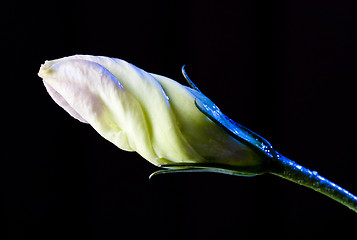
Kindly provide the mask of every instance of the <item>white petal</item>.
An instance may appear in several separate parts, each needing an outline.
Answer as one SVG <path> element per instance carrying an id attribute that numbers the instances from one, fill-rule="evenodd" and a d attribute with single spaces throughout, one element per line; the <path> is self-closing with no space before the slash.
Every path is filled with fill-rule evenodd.
<path id="1" fill-rule="evenodd" d="M 144 115 L 140 105 L 120 84 L 120 82 L 107 70 L 97 63 L 78 59 L 67 59 L 63 61 L 52 61 L 48 63 L 46 72 L 41 74 L 45 82 L 49 85 L 67 102 L 69 106 L 91 125 L 105 138 L 124 150 L 133 151 L 137 151 L 148 159 L 156 159 L 157 157 L 152 149 Z M 140 144 L 140 149 L 137 148 Z"/>
<path id="2" fill-rule="evenodd" d="M 67 102 L 61 95 L 48 84 L 44 81 L 43 82 L 44 84 L 46 89 L 49 94 L 57 104 L 67 111 L 71 116 L 84 123 L 89 123 L 79 115 Z"/>

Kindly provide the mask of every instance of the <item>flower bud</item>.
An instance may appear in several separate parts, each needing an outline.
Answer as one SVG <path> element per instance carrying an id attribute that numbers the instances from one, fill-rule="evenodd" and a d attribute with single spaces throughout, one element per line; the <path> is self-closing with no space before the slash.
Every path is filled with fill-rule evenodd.
<path id="1" fill-rule="evenodd" d="M 232 124 L 207 97 L 195 89 L 181 85 L 175 81 L 163 76 L 148 73 L 122 60 L 113 58 L 84 55 L 76 55 L 51 61 L 47 61 L 42 65 L 38 74 L 43 80 L 45 87 L 53 100 L 75 118 L 82 122 L 90 124 L 100 135 L 120 148 L 127 151 L 135 151 L 154 165 L 187 163 L 200 164 L 210 164 L 237 169 L 244 169 L 248 174 L 259 174 L 266 171 L 264 154 L 260 154 L 253 146 L 261 144 L 254 134 L 250 134 L 247 129 L 236 127 L 232 135 L 225 127 L 231 130 Z"/>

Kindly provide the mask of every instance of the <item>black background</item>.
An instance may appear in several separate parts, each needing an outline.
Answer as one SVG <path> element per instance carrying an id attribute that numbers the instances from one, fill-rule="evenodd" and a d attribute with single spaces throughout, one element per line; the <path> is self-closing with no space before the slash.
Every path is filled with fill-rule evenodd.
<path id="1" fill-rule="evenodd" d="M 237 239 L 260 237 L 286 239 L 327 236 L 350 237 L 355 235 L 356 216 L 354 212 L 316 192 L 270 175 L 248 178 L 206 173 L 194 174 L 178 174 L 158 176 L 149 181 L 148 176 L 157 169 L 135 153 L 124 152 L 100 137 L 91 127 L 73 119 L 48 96 L 37 73 L 41 62 L 78 53 L 116 57 L 126 60 L 145 70 L 170 77 L 184 83 L 179 68 L 185 63 L 189 75 L 202 91 L 218 105 L 225 114 L 268 139 L 279 152 L 356 193 L 356 107 L 357 1 L 281 1 L 211 1 L 105 1 L 66 2 L 62 1 L 5 3 L 2 8 L 1 24 L 2 60 L 1 96 L 2 142 L 1 172 L 2 214 L 6 219 L 8 239 L 61 239 L 72 237 L 79 239 L 132 239 L 136 238 L 175 239 Z"/>

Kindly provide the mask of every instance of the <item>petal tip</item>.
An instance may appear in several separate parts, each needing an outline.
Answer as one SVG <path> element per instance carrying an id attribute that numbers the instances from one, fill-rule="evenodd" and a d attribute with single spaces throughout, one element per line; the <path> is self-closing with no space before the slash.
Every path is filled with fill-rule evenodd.
<path id="1" fill-rule="evenodd" d="M 42 63 L 39 71 L 38 74 L 39 77 L 43 78 L 50 73 L 51 69 L 51 65 L 49 60 L 48 62 L 47 59 L 43 65 Z"/>

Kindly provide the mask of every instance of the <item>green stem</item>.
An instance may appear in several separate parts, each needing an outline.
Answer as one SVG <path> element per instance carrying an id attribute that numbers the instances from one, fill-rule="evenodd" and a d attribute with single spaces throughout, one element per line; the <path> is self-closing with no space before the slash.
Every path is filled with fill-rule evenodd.
<path id="1" fill-rule="evenodd" d="M 277 158 L 272 161 L 272 168 L 270 172 L 271 173 L 291 181 L 310 188 L 327 196 L 339 202 L 357 213 L 357 197 L 352 194 L 334 183 L 319 175 L 316 171 L 312 171 L 279 154 L 278 154 Z"/>

